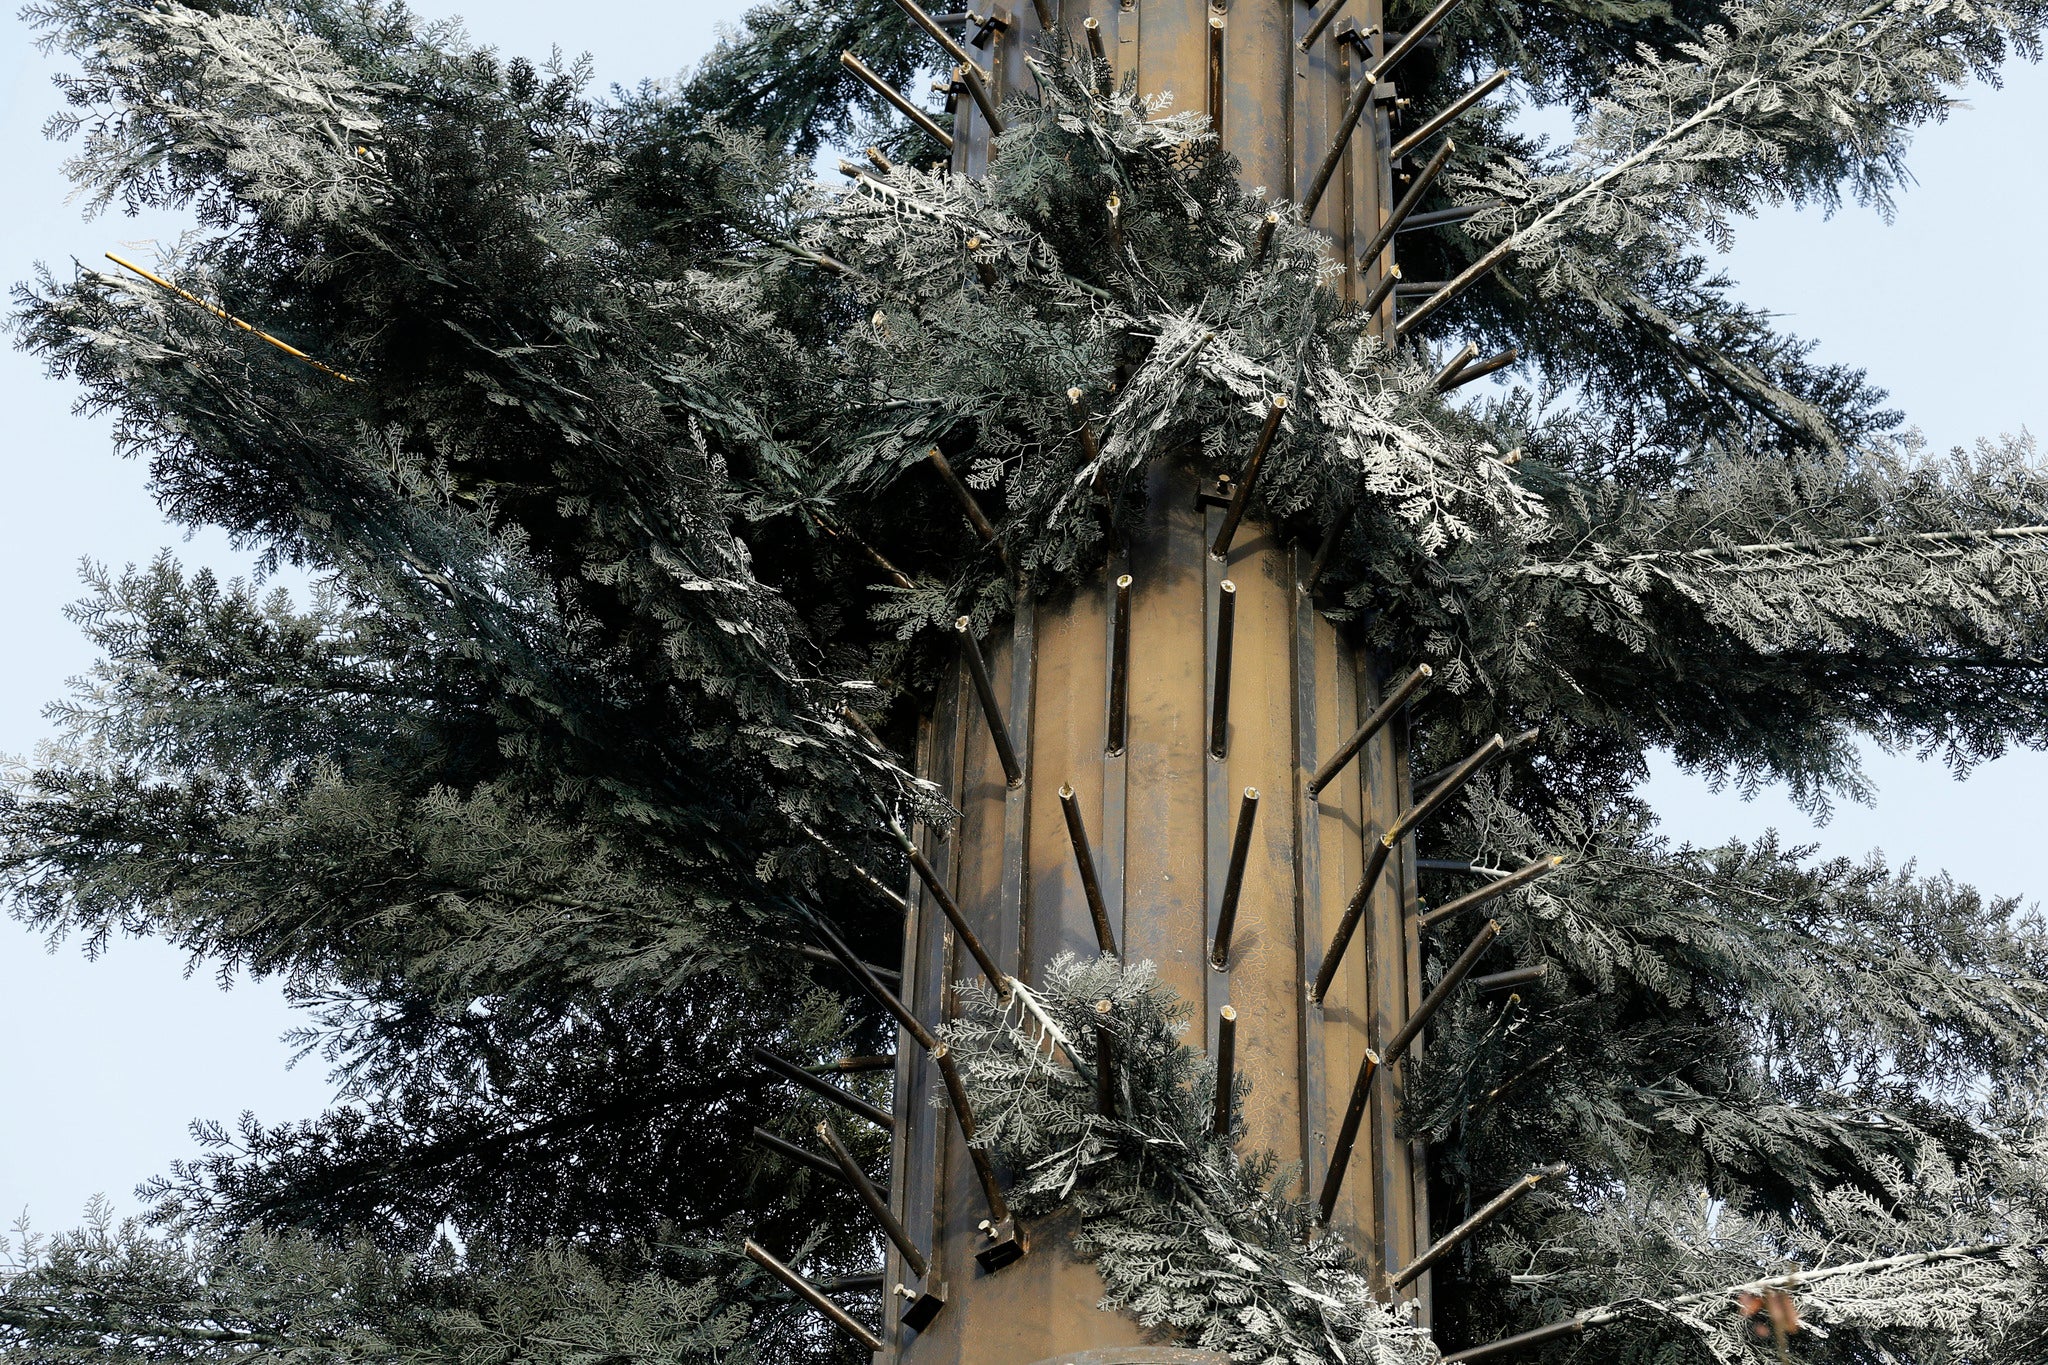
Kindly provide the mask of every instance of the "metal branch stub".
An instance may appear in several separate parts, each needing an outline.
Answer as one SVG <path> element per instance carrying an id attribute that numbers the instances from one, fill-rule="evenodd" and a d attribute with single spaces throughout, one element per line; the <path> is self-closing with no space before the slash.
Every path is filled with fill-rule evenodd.
<path id="1" fill-rule="evenodd" d="M 1231 679 L 1233 667 L 1236 585 L 1226 578 L 1219 586 L 1212 706 L 1209 748 L 1210 757 L 1220 760 L 1227 755 Z"/>
<path id="2" fill-rule="evenodd" d="M 1224 886 L 1217 915 L 1215 936 L 1211 952 L 1211 964 L 1216 970 L 1225 971 L 1229 968 L 1231 941 L 1260 798 L 1258 788 L 1246 787 L 1243 794 Z"/>
<path id="3" fill-rule="evenodd" d="M 880 1352 L 885 1349 L 883 1341 L 856 1319 L 842 1306 L 749 1238 L 744 1244 L 745 1254 L 761 1266 L 793 1292 L 872 1352 Z"/>
<path id="4" fill-rule="evenodd" d="M 1212 1135 L 1219 1140 L 1226 1141 L 1230 1138 L 1234 1103 L 1235 1040 L 1238 1015 L 1233 1006 L 1226 1004 L 1219 1010 L 1218 1049 L 1216 1068 L 1216 1085 Z"/>
<path id="5" fill-rule="evenodd" d="M 1231 504 L 1212 548 L 1212 553 L 1219 559 L 1227 559 L 1237 531 L 1246 511 L 1265 459 L 1275 438 L 1288 405 L 1285 395 L 1274 395 L 1270 402 L 1268 414 L 1252 454 L 1237 482 Z"/>
<path id="6" fill-rule="evenodd" d="M 971 617 L 963 616 L 956 620 L 956 630 L 961 640 L 963 658 L 968 668 L 1000 763 L 1004 771 L 1008 787 L 1015 789 L 1023 784 L 1024 773 L 999 706 L 985 660 L 973 635 Z"/>

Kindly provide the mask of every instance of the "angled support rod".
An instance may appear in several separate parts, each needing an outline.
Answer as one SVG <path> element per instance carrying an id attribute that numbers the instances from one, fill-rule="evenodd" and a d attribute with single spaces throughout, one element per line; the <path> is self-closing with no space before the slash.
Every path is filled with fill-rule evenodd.
<path id="1" fill-rule="evenodd" d="M 1288 405 L 1285 395 L 1275 395 L 1271 400 L 1267 417 L 1252 454 L 1236 486 L 1231 503 L 1211 552 L 1219 559 L 1226 558 L 1246 511 L 1252 493 Z"/>
<path id="2" fill-rule="evenodd" d="M 1473 985 L 1475 992 L 1483 994 L 1505 990 L 1543 980 L 1548 974 L 1548 963 L 1539 963 L 1534 966 L 1473 978 Z"/>
<path id="3" fill-rule="evenodd" d="M 864 1073 L 875 1071 L 892 1070 L 897 1062 L 894 1054 L 866 1056 L 844 1056 L 830 1062 L 817 1064 L 805 1069 L 815 1075 Z"/>
<path id="4" fill-rule="evenodd" d="M 1389 154 L 1391 160 L 1396 161 L 1418 148 L 1506 81 L 1511 73 L 1502 67 L 1479 84 L 1465 93 L 1394 146 Z"/>
<path id="5" fill-rule="evenodd" d="M 1457 276 L 1445 284 L 1397 322 L 1395 330 L 1397 339 L 1405 336 L 1425 319 L 1452 301 L 1507 260 L 1514 250 L 1514 239 L 1510 238 L 1498 244 Z"/>
<path id="6" fill-rule="evenodd" d="M 821 921 L 813 921 L 813 927 L 842 965 L 871 998 L 884 1007 L 919 1046 L 929 1052 L 939 1046 L 937 1039 L 896 994 L 875 977 L 865 964 L 859 960 L 835 931 Z"/>
<path id="7" fill-rule="evenodd" d="M 1219 1012 L 1218 1047 L 1216 1070 L 1216 1087 L 1212 1135 L 1221 1141 L 1230 1137 L 1234 1103 L 1235 1038 L 1238 1015 L 1233 1006 L 1225 1004 Z"/>
<path id="8" fill-rule="evenodd" d="M 801 955 L 810 960 L 826 963 L 836 962 L 834 956 L 827 951 L 813 945 L 799 944 L 796 949 Z M 870 972 L 879 979 L 894 985 L 900 986 L 902 974 L 893 969 L 881 967 L 875 964 L 864 964 Z"/>
<path id="9" fill-rule="evenodd" d="M 1083 23 L 1083 30 L 1092 60 L 1097 64 L 1096 81 L 1096 93 L 1100 96 L 1107 96 L 1110 92 L 1114 76 L 1114 68 L 1106 49 L 1099 20 L 1089 17 Z"/>
<path id="10" fill-rule="evenodd" d="M 972 619 L 963 615 L 956 622 L 956 629 L 961 639 L 963 657 L 967 665 L 997 753 L 1009 787 L 1015 788 L 1023 784 L 1024 774 L 996 697 L 985 660 L 972 633 Z"/>
<path id="11" fill-rule="evenodd" d="M 1313 799 L 1342 771 L 1357 754 L 1433 677 L 1433 670 L 1427 663 L 1419 666 L 1390 693 L 1359 727 L 1318 769 L 1307 785 L 1307 794 Z"/>
<path id="12" fill-rule="evenodd" d="M 898 838 L 914 871 L 949 922 L 962 946 L 966 947 L 982 972 L 999 992 L 1007 994 L 1009 979 L 997 966 L 939 875 L 915 844 L 898 829 Z"/>
<path id="13" fill-rule="evenodd" d="M 1366 268 L 1376 261 L 1398 233 L 1410 223 L 1415 210 L 1446 166 L 1456 144 L 1447 139 L 1417 176 L 1359 257 L 1361 268 Z"/>
<path id="14" fill-rule="evenodd" d="M 1506 1189 L 1424 1252 L 1392 1280 L 1391 1288 L 1396 1291 L 1403 1289 L 1473 1234 L 1533 1190 L 1544 1180 L 1562 1175 L 1567 1168 L 1561 1162 L 1531 1173 Z"/>
<path id="15" fill-rule="evenodd" d="M 975 1144 L 976 1126 L 974 1115 L 964 1084 L 947 1046 L 941 1044 L 931 1050 L 932 1059 L 939 1068 L 959 1128 L 991 1215 L 979 1229 L 989 1244 L 976 1251 L 976 1260 L 988 1271 L 998 1270 L 1024 1255 L 1024 1246 L 985 1149 Z"/>
<path id="16" fill-rule="evenodd" d="M 1312 999 L 1320 1006 L 1334 980 L 1336 972 L 1393 849 L 1419 824 L 1504 751 L 1505 741 L 1497 734 L 1455 769 L 1451 777 L 1397 818 L 1372 849 L 1365 872 L 1337 928 L 1312 990 Z"/>
<path id="17" fill-rule="evenodd" d="M 1215 935 L 1210 962 L 1218 970 L 1228 970 L 1232 935 L 1261 794 L 1256 787 L 1246 787 L 1243 793 L 1224 886 L 1218 910 Z"/>
<path id="18" fill-rule="evenodd" d="M 985 118 L 992 134 L 999 135 L 1005 130 L 1005 125 L 994 103 L 982 70 L 971 54 L 927 13 L 915 0 L 895 0 L 896 5 L 956 62 L 964 66 L 963 77 L 969 92 Z"/>
<path id="19" fill-rule="evenodd" d="M 1313 214 L 1342 160 L 1350 139 L 1366 109 L 1380 80 L 1408 55 L 1442 22 L 1460 0 L 1441 0 L 1438 5 L 1390 49 L 1380 61 L 1364 72 L 1341 117 L 1335 137 L 1311 181 L 1309 191 L 1302 199 L 1302 214 L 1305 219 Z"/>
<path id="20" fill-rule="evenodd" d="M 891 1211 L 885 1199 L 869 1179 L 830 1122 L 817 1124 L 816 1132 L 831 1153 L 846 1182 L 852 1186 L 885 1234 L 917 1277 L 922 1280 L 929 1275 L 930 1267 L 928 1259 L 912 1240 L 907 1230 Z"/>
<path id="21" fill-rule="evenodd" d="M 1471 973 L 1498 936 L 1500 925 L 1490 920 L 1480 931 L 1386 1045 L 1383 1053 L 1386 1064 L 1390 1066 L 1400 1062 L 1411 1045 L 1459 986 Z"/>
<path id="22" fill-rule="evenodd" d="M 1550 1342 L 1564 1337 L 1577 1335 L 1586 1331 L 1587 1323 L 1577 1317 L 1554 1323 L 1443 1357 L 1440 1365 L 1462 1365 L 1496 1355 Z"/>
<path id="23" fill-rule="evenodd" d="M 997 532 L 972 492 L 960 478 L 938 446 L 932 446 L 928 452 L 927 458 L 955 496 L 968 520 L 983 543 L 1000 549 Z"/>
<path id="24" fill-rule="evenodd" d="M 1367 1047 L 1351 1091 L 1347 1109 L 1331 1152 L 1330 1161 L 1319 1197 L 1320 1220 L 1325 1226 L 1331 1221 L 1366 1109 L 1372 1081 L 1380 1065 L 1379 1055 Z"/>
<path id="25" fill-rule="evenodd" d="M 844 1179 L 844 1173 L 836 1163 L 756 1125 L 751 1132 L 751 1140 L 755 1145 L 795 1163 L 827 1175 Z"/>
<path id="26" fill-rule="evenodd" d="M 1425 799 L 1462 765 L 1452 764 L 1411 781 L 1412 791 Z M 1514 753 L 1539 739 L 1543 731 L 1539 727 L 1529 729 L 1506 740 L 1503 755 Z"/>
<path id="27" fill-rule="evenodd" d="M 1369 317 L 1377 312 L 1387 299 L 1400 285 L 1402 278 L 1402 271 L 1399 265 L 1395 263 L 1380 279 L 1361 305 L 1361 312 Z"/>
<path id="28" fill-rule="evenodd" d="M 1124 574 L 1117 579 L 1113 613 L 1106 750 L 1109 755 L 1122 754 L 1127 744 L 1130 660 L 1132 575 Z"/>
<path id="29" fill-rule="evenodd" d="M 1094 1027 L 1096 1047 L 1095 1060 L 1097 1113 L 1104 1118 L 1115 1118 L 1117 1114 L 1117 1086 L 1118 1072 L 1116 1042 L 1113 1026 L 1113 1001 L 1101 998 L 1094 1006 L 1097 1017 Z"/>
<path id="30" fill-rule="evenodd" d="M 1372 1082 L 1383 1066 L 1396 1063 L 1433 1016 L 1474 967 L 1498 933 L 1498 924 L 1487 925 L 1397 1032 L 1381 1054 L 1368 1048 L 1357 1074 L 1319 1199 L 1320 1218 L 1324 1224 L 1330 1223 L 1369 1098 Z"/>
<path id="31" fill-rule="evenodd" d="M 1346 0 L 1331 0 L 1326 9 L 1314 19 L 1299 42 L 1300 51 L 1307 52 L 1311 50 L 1315 42 L 1344 9 Z"/>
<path id="32" fill-rule="evenodd" d="M 843 51 L 840 60 L 842 67 L 900 112 L 913 124 L 937 141 L 949 154 L 954 148 L 954 139 L 928 114 L 868 67 L 851 51 Z"/>
<path id="33" fill-rule="evenodd" d="M 1076 793 L 1070 785 L 1063 784 L 1058 794 L 1100 951 L 1115 956 L 1117 949 L 1114 933 L 1101 889 L 1095 861 Z"/>
<path id="34" fill-rule="evenodd" d="M 1564 860 L 1562 856 L 1553 856 L 1532 861 L 1514 872 L 1431 910 L 1419 917 L 1418 924 L 1423 928 L 1429 928 L 1547 876 L 1561 866 Z"/>
<path id="35" fill-rule="evenodd" d="M 1445 385 L 1441 391 L 1450 391 L 1508 367 L 1520 359 L 1519 347 L 1511 347 L 1484 360 L 1469 364 L 1457 372 L 1449 384 Z"/>
<path id="36" fill-rule="evenodd" d="M 1337 545 L 1343 530 L 1349 523 L 1355 504 L 1346 504 L 1344 508 L 1333 518 L 1314 556 L 1302 585 L 1305 591 L 1313 592 L 1320 580 Z"/>
<path id="37" fill-rule="evenodd" d="M 1219 586 L 1215 662 L 1215 675 L 1213 687 L 1209 748 L 1211 756 L 1218 759 L 1225 757 L 1227 750 L 1231 679 L 1233 666 L 1236 589 L 1235 583 L 1226 578 Z"/>
<path id="38" fill-rule="evenodd" d="M 886 1349 L 882 1340 L 852 1316 L 839 1304 L 749 1238 L 744 1245 L 745 1254 L 761 1266 L 793 1292 L 862 1344 L 868 1351 L 878 1353 Z"/>
<path id="39" fill-rule="evenodd" d="M 1478 356 L 1477 344 L 1469 342 L 1454 355 L 1432 379 L 1431 384 L 1433 391 L 1440 393 L 1454 386 L 1459 376 Z"/>
<path id="40" fill-rule="evenodd" d="M 1399 230 L 1404 233 L 1413 232 L 1464 222 L 1493 207 L 1498 206 L 1501 201 L 1494 199 L 1477 205 L 1463 206 L 1412 214 Z"/>
<path id="41" fill-rule="evenodd" d="M 813 1092 L 887 1131 L 894 1132 L 896 1125 L 892 1114 L 761 1047 L 750 1047 L 750 1055 L 761 1065 L 803 1088 Z"/>

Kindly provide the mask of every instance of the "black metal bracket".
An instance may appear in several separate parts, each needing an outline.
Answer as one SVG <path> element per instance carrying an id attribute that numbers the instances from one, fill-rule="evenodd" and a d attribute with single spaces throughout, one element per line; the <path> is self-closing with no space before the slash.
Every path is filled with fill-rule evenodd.
<path id="1" fill-rule="evenodd" d="M 1022 1258 L 1027 1250 L 1022 1235 L 1013 1217 L 996 1222 L 984 1219 L 980 1229 L 983 1238 L 987 1244 L 976 1251 L 975 1258 L 985 1272 L 993 1273 Z"/>
<path id="2" fill-rule="evenodd" d="M 1235 496 L 1235 485 L 1230 475 L 1224 474 L 1217 477 L 1214 492 L 1198 488 L 1195 497 L 1195 507 L 1198 512 L 1212 508 L 1227 510 L 1232 504 Z"/>
<path id="3" fill-rule="evenodd" d="M 899 1281 L 893 1292 L 905 1301 L 905 1306 L 899 1318 L 900 1323 L 911 1330 L 921 1332 L 925 1330 L 945 1306 L 947 1301 L 944 1282 L 930 1279 L 914 1290 Z"/>

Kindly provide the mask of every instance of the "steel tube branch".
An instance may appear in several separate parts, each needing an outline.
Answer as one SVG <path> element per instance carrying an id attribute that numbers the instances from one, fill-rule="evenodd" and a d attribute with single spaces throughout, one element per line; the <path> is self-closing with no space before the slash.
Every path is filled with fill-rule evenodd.
<path id="1" fill-rule="evenodd" d="M 986 119 L 991 133 L 999 135 L 1004 131 L 1005 125 L 995 105 L 981 68 L 971 54 L 927 13 L 915 0 L 894 0 L 899 8 L 945 50 L 952 59 L 964 66 L 963 76 L 970 94 Z"/>
<path id="2" fill-rule="evenodd" d="M 1235 1039 L 1238 1015 L 1234 1007 L 1226 1004 L 1219 1010 L 1218 1051 L 1216 1066 L 1216 1086 L 1212 1134 L 1222 1141 L 1229 1138 L 1234 1105 Z"/>
<path id="3" fill-rule="evenodd" d="M 1227 753 L 1231 679 L 1233 665 L 1236 588 L 1234 583 L 1226 579 L 1220 585 L 1219 590 L 1209 751 L 1213 758 L 1222 759 Z"/>
<path id="4" fill-rule="evenodd" d="M 973 635 L 971 617 L 963 616 L 956 621 L 956 630 L 961 639 L 963 658 L 968 668 L 995 748 L 1009 787 L 1016 788 L 1024 782 L 1024 773 L 999 706 L 985 660 Z"/>
<path id="5" fill-rule="evenodd" d="M 1561 1175 L 1567 1168 L 1560 1163 L 1529 1174 L 1502 1192 L 1424 1252 L 1392 1280 L 1391 1287 L 1397 1291 L 1407 1286 L 1465 1240 L 1533 1190 L 1545 1179 Z"/>
<path id="6" fill-rule="evenodd" d="M 923 110 L 869 68 L 852 52 L 844 51 L 840 59 L 842 66 L 900 112 L 915 125 L 939 142 L 949 154 L 954 148 L 954 138 Z"/>
<path id="7" fill-rule="evenodd" d="M 1519 869 L 1421 915 L 1418 922 L 1421 927 L 1428 928 L 1449 920 L 1466 911 L 1491 901 L 1509 892 L 1534 882 L 1554 872 L 1564 861 L 1561 855 L 1535 860 Z"/>
<path id="8" fill-rule="evenodd" d="M 1212 553 L 1219 559 L 1226 558 L 1246 511 L 1265 459 L 1275 438 L 1288 405 L 1285 395 L 1275 395 L 1271 400 L 1267 417 L 1251 456 L 1237 485 L 1223 524 L 1212 547 Z"/>
<path id="9" fill-rule="evenodd" d="M 1228 970 L 1231 940 L 1260 798 L 1258 788 L 1246 787 L 1243 793 L 1224 886 L 1217 915 L 1215 936 L 1211 953 L 1211 964 L 1218 970 Z"/>
<path id="10" fill-rule="evenodd" d="M 1429 138 L 1466 112 L 1475 104 L 1496 89 L 1509 78 L 1510 72 L 1502 68 L 1464 94 L 1393 147 L 1389 157 L 1397 161 L 1426 142 Z"/>
<path id="11" fill-rule="evenodd" d="M 1307 786 L 1307 794 L 1313 799 L 1335 778 L 1350 761 L 1434 675 L 1430 665 L 1424 664 L 1419 666 L 1395 688 L 1346 741 L 1318 769 Z"/>
<path id="12" fill-rule="evenodd" d="M 966 947 L 983 973 L 998 990 L 1006 993 L 1009 979 L 997 966 L 939 875 L 916 846 L 905 839 L 902 844 L 912 867 L 951 925 L 962 946 Z"/>
<path id="13" fill-rule="evenodd" d="M 807 1089 L 887 1131 L 894 1132 L 896 1124 L 892 1114 L 761 1047 L 750 1047 L 750 1055 L 761 1065 L 803 1088 Z"/>
<path id="14" fill-rule="evenodd" d="M 1112 755 L 1124 753 L 1127 741 L 1130 661 L 1132 576 L 1127 574 L 1118 577 L 1113 612 L 1106 752 Z"/>
<path id="15" fill-rule="evenodd" d="M 1446 166 L 1456 146 L 1447 139 L 1419 174 L 1359 257 L 1361 268 L 1370 267 L 1409 221 L 1415 210 Z"/>
<path id="16" fill-rule="evenodd" d="M 1117 947 L 1105 900 L 1102 893 L 1095 861 L 1076 793 L 1070 785 L 1062 785 L 1058 794 L 1100 951 L 1106 954 L 1116 955 Z"/>
<path id="17" fill-rule="evenodd" d="M 921 1280 L 929 1276 L 929 1260 L 912 1240 L 908 1231 L 889 1208 L 886 1200 L 869 1179 L 830 1123 L 826 1121 L 819 1124 L 816 1131 L 831 1152 L 845 1179 L 854 1189 L 891 1242 L 895 1245 L 914 1274 Z"/>
<path id="18" fill-rule="evenodd" d="M 859 1341 L 871 1352 L 880 1352 L 886 1349 L 881 1339 L 847 1312 L 843 1307 L 749 1238 L 744 1245 L 745 1254 L 765 1269 L 794 1293 Z"/>

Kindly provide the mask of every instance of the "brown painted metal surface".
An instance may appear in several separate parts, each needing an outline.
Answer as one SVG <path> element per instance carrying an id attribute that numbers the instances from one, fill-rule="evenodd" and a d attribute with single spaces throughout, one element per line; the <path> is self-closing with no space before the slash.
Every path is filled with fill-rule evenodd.
<path id="1" fill-rule="evenodd" d="M 983 641 L 991 681 L 1023 766 L 1022 785 L 1007 785 L 965 670 L 957 667 L 922 730 L 918 764 L 962 812 L 950 838 L 918 830 L 918 843 L 1001 968 L 1033 983 L 1059 953 L 1094 954 L 1097 937 L 1058 792 L 1069 785 L 1089 834 L 1110 924 L 1127 958 L 1157 963 L 1162 981 L 1195 1007 L 1188 1044 L 1213 1049 L 1219 1009 L 1234 1007 L 1238 1071 L 1251 1079 L 1244 1145 L 1301 1165 L 1309 1193 L 1319 1188 L 1352 1079 L 1370 1041 L 1391 1038 L 1420 996 L 1412 846 L 1400 846 L 1322 1009 L 1309 1004 L 1307 988 L 1374 841 L 1406 802 L 1405 721 L 1389 724 L 1316 799 L 1306 782 L 1412 662 L 1363 658 L 1320 615 L 1299 586 L 1311 556 L 1247 520 L 1224 561 L 1208 552 L 1225 513 L 1196 505 L 1194 472 L 1162 464 L 1151 470 L 1148 518 L 1097 580 L 1056 600 L 1029 602 Z M 921 1334 L 899 1326 L 892 1297 L 881 1359 L 895 1365 L 1208 1365 L 1221 1357 L 1162 1346 L 1129 1319 L 1097 1308 L 1101 1281 L 1071 1250 L 1073 1223 L 1065 1214 L 1028 1227 L 1026 1256 L 993 1274 L 975 1264 L 986 1208 L 927 1056 L 908 1037 L 899 1042 L 892 1205 L 946 1287 L 947 1306 Z M 1083 18 L 1096 18 L 1110 59 L 1146 94 L 1205 112 L 1221 92 L 1225 146 L 1243 162 L 1245 181 L 1284 201 L 1314 172 L 1362 61 L 1342 33 L 1381 25 L 1381 0 L 1354 0 L 1307 54 L 1296 45 L 1318 11 L 1295 0 L 1061 0 L 1058 17 L 1078 39 Z M 1419 1156 L 1397 1137 L 1401 1067 L 1380 1081 L 1330 1231 L 1358 1248 L 1380 1283 L 1420 1252 L 1429 1224 Z M 1315 217 L 1341 260 L 1371 239 L 1392 200 L 1385 115 L 1373 108 Z M 903 963 L 905 999 L 934 1027 L 950 1009 L 945 983 L 976 973 L 928 892 L 915 885 Z M 1211 965 L 1209 949 L 1245 788 L 1261 792 L 1226 971 Z M 1000 95 L 1030 88 L 1023 57 L 1038 33 L 1032 4 L 1009 0 L 993 8 L 1010 25 L 981 56 Z M 1228 738 L 1223 758 L 1209 752 L 1218 598 L 1226 577 L 1237 587 Z M 1107 751 L 1117 579 L 1131 575 L 1126 745 Z M 965 98 L 954 170 L 979 174 L 993 155 L 986 127 Z M 1341 287 L 1355 299 L 1377 279 L 1351 265 Z M 910 1278 L 892 1251 L 887 1283 Z M 1428 1305 L 1428 1276 L 1406 1291 Z"/>

